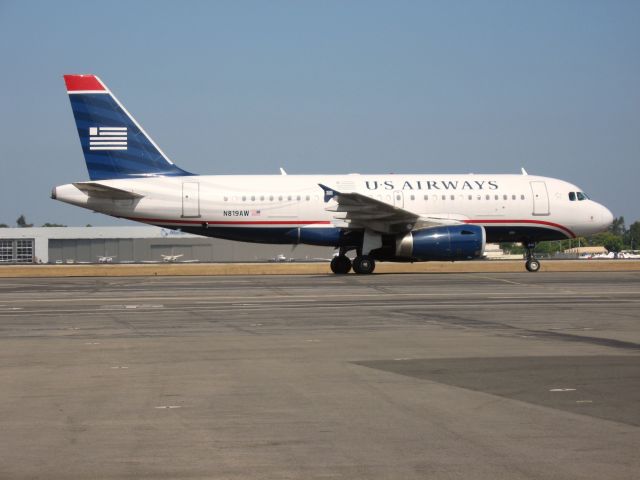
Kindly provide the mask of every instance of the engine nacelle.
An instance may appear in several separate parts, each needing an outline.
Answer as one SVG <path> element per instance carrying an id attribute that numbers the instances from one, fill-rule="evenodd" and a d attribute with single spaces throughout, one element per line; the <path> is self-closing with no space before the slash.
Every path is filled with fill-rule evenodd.
<path id="1" fill-rule="evenodd" d="M 442 260 L 449 261 L 475 259 L 483 256 L 486 242 L 486 235 L 483 227 L 476 225 L 453 225 L 428 228 L 410 232 L 396 242 L 396 256 L 417 261 Z"/>

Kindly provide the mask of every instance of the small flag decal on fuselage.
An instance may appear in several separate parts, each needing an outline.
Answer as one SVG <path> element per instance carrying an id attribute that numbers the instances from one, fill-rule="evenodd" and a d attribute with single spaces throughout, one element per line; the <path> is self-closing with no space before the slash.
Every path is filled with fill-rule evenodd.
<path id="1" fill-rule="evenodd" d="M 127 150 L 127 127 L 90 127 L 89 130 L 90 150 Z"/>

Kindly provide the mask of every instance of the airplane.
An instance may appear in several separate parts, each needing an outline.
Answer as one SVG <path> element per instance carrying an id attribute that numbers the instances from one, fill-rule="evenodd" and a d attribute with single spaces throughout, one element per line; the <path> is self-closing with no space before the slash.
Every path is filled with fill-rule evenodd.
<path id="1" fill-rule="evenodd" d="M 98 256 L 98 263 L 113 263 L 113 259 L 117 257 L 115 256 Z"/>
<path id="2" fill-rule="evenodd" d="M 180 258 L 184 256 L 184 254 L 171 255 L 161 254 L 162 260 L 164 262 L 174 262 L 178 260 Z"/>
<path id="3" fill-rule="evenodd" d="M 403 262 L 468 260 L 482 258 L 486 242 L 520 242 L 526 249 L 526 270 L 536 273 L 541 267 L 533 251 L 538 242 L 586 236 L 606 229 L 613 222 L 613 215 L 606 207 L 592 200 L 576 185 L 554 178 L 530 175 L 523 169 L 521 174 L 461 174 L 291 175 L 281 170 L 281 175 L 197 175 L 182 169 L 170 160 L 97 76 L 72 74 L 64 78 L 90 179 L 54 187 L 51 197 L 57 200 L 112 216 L 200 235 L 239 241 L 272 244 L 304 244 L 335 247 L 338 254 L 330 261 L 331 271 L 337 274 L 371 274 L 378 261 Z M 346 254 L 354 251 L 356 256 L 352 261 Z"/>

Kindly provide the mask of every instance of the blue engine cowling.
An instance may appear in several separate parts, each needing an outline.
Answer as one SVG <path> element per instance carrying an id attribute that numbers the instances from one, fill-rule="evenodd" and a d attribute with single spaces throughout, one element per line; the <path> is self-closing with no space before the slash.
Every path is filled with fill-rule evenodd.
<path id="1" fill-rule="evenodd" d="M 398 257 L 419 261 L 440 260 L 465 260 L 483 257 L 486 240 L 484 227 L 475 225 L 452 225 L 427 228 L 410 232 L 396 242 L 396 253 Z"/>

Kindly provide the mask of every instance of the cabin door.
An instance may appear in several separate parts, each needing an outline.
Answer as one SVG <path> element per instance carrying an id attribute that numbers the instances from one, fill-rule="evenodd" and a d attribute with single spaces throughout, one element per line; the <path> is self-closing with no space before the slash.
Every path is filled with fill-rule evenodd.
<path id="1" fill-rule="evenodd" d="M 533 215 L 550 215 L 549 204 L 549 199 L 547 190 L 546 185 L 544 181 L 530 181 L 533 199 Z"/>
<path id="2" fill-rule="evenodd" d="M 199 182 L 182 182 L 182 217 L 200 217 L 199 187 Z"/>

